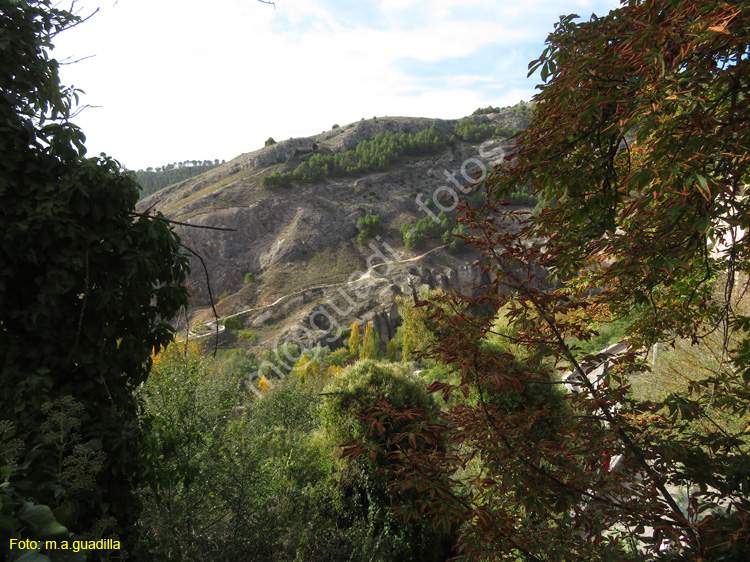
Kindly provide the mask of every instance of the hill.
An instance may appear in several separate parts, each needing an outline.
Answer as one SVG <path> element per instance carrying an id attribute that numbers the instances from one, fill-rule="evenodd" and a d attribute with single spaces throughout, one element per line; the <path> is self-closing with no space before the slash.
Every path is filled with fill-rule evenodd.
<path id="1" fill-rule="evenodd" d="M 141 198 L 144 198 L 167 186 L 183 181 L 201 174 L 210 170 L 225 162 L 217 160 L 206 160 L 203 161 L 193 160 L 169 164 L 154 168 L 150 167 L 144 170 L 139 170 L 135 172 L 136 178 L 142 189 Z"/>
<path id="2" fill-rule="evenodd" d="M 242 155 L 211 171 L 163 189 L 140 202 L 141 208 L 156 207 L 172 220 L 227 230 L 176 227 L 185 245 L 203 258 L 214 297 L 223 296 L 216 309 L 221 317 L 235 316 L 234 326 L 256 333 L 258 343 L 276 346 L 287 337 L 306 347 L 319 343 L 336 347 L 335 334 L 355 321 L 372 321 L 384 342 L 392 337 L 400 320 L 393 298 L 420 286 L 467 291 L 481 282 L 481 273 L 471 266 L 477 256 L 466 250 L 450 253 L 443 243 L 452 241 L 456 203 L 474 196 L 460 191 L 473 175 L 501 160 L 514 146 L 508 137 L 528 124 L 523 112 L 507 110 L 455 120 L 398 117 L 380 118 L 353 123 L 310 137 L 285 140 Z M 211 320 L 208 289 L 202 262 L 194 256 L 190 286 L 193 303 L 190 322 Z M 289 178 L 287 182 L 268 182 L 273 176 Z"/>

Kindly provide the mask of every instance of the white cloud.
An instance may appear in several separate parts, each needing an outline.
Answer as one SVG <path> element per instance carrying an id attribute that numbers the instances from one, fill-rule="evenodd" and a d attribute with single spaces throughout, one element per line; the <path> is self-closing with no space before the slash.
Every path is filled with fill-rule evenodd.
<path id="1" fill-rule="evenodd" d="M 87 134 L 92 152 L 105 151 L 135 168 L 191 158 L 229 158 L 260 147 L 269 135 L 279 139 L 318 133 L 331 126 L 377 115 L 413 115 L 456 118 L 482 105 L 509 105 L 533 95 L 533 83 L 523 82 L 529 57 L 541 52 L 541 43 L 556 19 L 557 3 L 532 0 L 511 3 L 492 0 L 385 0 L 355 5 L 372 11 L 360 18 L 350 4 L 304 0 L 276 0 L 277 8 L 249 0 L 215 0 L 210 4 L 196 0 L 130 0 L 114 5 L 105 2 L 96 18 L 60 36 L 55 56 L 96 54 L 95 58 L 64 68 L 63 80 L 86 90 L 85 103 L 104 107 L 85 111 L 77 120 Z M 470 69 L 455 68 L 457 60 L 474 61 Z M 100 3 L 84 0 L 81 4 L 88 10 Z"/>

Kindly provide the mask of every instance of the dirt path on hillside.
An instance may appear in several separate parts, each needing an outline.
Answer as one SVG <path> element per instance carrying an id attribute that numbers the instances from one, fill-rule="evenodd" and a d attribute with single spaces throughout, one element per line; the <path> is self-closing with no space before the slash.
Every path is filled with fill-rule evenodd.
<path id="1" fill-rule="evenodd" d="M 311 286 L 301 290 L 280 297 L 272 303 L 258 307 L 251 308 L 229 315 L 207 321 L 203 324 L 212 331 L 196 334 L 190 333 L 190 338 L 199 338 L 212 336 L 216 335 L 215 327 L 217 322 L 227 319 L 255 312 L 260 312 L 274 307 L 285 300 L 305 293 L 309 291 L 331 288 L 337 288 L 349 285 L 352 282 L 348 281 L 342 283 L 326 284 Z M 417 261 L 436 251 L 446 247 L 446 245 L 441 245 L 415 257 L 399 260 L 389 261 L 377 264 L 369 268 L 356 282 L 373 277 L 373 270 L 383 266 L 393 264 L 395 265 Z M 375 276 L 376 279 L 386 279 Z"/>

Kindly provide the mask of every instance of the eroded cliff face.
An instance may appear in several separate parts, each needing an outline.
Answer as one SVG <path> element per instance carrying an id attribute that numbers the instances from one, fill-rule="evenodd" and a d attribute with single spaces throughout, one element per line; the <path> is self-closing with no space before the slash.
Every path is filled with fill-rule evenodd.
<path id="1" fill-rule="evenodd" d="M 162 190 L 139 203 L 141 208 L 155 207 L 171 219 L 224 230 L 176 227 L 185 245 L 203 257 L 203 263 L 193 258 L 190 288 L 193 301 L 192 319 L 209 318 L 205 264 L 213 296 L 226 295 L 216 307 L 221 316 L 235 315 L 265 343 L 297 329 L 308 337 L 331 345 L 330 332 L 350 326 L 355 320 L 372 322 L 384 341 L 392 337 L 400 320 L 394 298 L 421 286 L 469 293 L 486 281 L 472 265 L 477 256 L 469 250 L 448 255 L 439 239 L 429 241 L 425 247 L 413 250 L 405 249 L 399 227 L 445 210 L 452 211 L 462 186 L 472 180 L 472 175 L 501 161 L 513 149 L 510 140 L 496 140 L 475 144 L 458 142 L 430 157 L 405 157 L 385 171 L 329 179 L 315 183 L 296 182 L 290 187 L 261 187 L 261 178 L 272 173 L 289 171 L 313 154 L 346 151 L 384 131 L 415 134 L 434 125 L 448 134 L 457 122 L 411 118 L 383 118 L 340 127 L 310 138 L 286 140 L 239 157 L 203 175 Z M 362 216 L 380 214 L 381 231 L 364 245 L 357 242 L 357 220 Z M 476 121 L 520 129 L 526 126 L 525 117 L 510 113 L 477 116 Z M 244 284 L 245 274 L 254 273 L 255 282 Z"/>

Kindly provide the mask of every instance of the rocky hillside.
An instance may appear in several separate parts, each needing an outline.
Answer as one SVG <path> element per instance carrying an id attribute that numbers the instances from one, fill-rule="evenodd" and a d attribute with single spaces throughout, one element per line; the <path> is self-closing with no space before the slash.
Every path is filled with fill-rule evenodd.
<path id="1" fill-rule="evenodd" d="M 331 333 L 354 322 L 373 320 L 384 342 L 393 336 L 399 317 L 392 298 L 401 293 L 410 293 L 412 285 L 469 291 L 481 281 L 479 272 L 471 267 L 476 256 L 465 250 L 448 254 L 439 235 L 418 248 L 406 248 L 401 228 L 447 209 L 452 224 L 455 196 L 473 173 L 502 159 L 512 144 L 499 136 L 480 142 L 468 133 L 456 136 L 457 125 L 471 129 L 506 131 L 526 128 L 524 116 L 508 111 L 458 121 L 420 118 L 382 118 L 345 125 L 309 138 L 289 139 L 243 155 L 207 173 L 166 188 L 141 201 L 140 208 L 159 208 L 169 219 L 228 230 L 177 227 L 185 245 L 203 257 L 215 300 L 222 296 L 216 307 L 221 317 L 236 316 L 244 330 L 257 334 L 257 343 L 270 345 L 297 332 L 304 346 L 319 342 L 335 345 Z M 288 186 L 261 185 L 264 176 L 294 171 L 302 162 L 352 150 L 382 133 L 413 135 L 428 130 L 446 141 L 429 155 L 405 155 L 378 170 L 346 175 L 330 175 L 319 181 L 294 181 Z M 191 322 L 211 319 L 204 266 L 194 257 L 190 285 L 193 303 Z M 368 240 L 358 241 L 357 220 L 368 215 L 379 215 L 379 228 Z"/>

